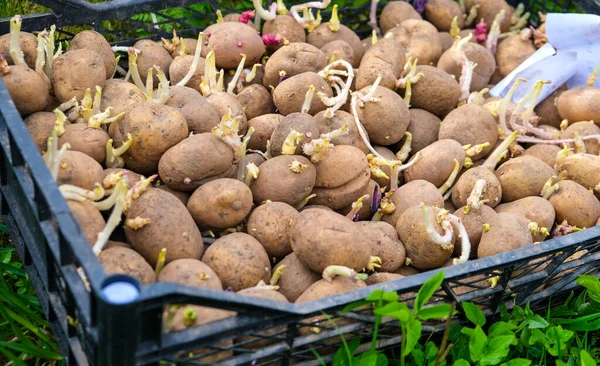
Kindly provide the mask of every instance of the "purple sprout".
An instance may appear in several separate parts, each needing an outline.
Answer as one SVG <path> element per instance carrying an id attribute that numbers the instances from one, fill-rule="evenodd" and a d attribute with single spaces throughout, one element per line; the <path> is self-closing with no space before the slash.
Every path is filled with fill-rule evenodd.
<path id="1" fill-rule="evenodd" d="M 424 12 L 425 5 L 427 4 L 429 0 L 413 0 L 413 6 L 418 13 L 421 14 Z"/>
<path id="2" fill-rule="evenodd" d="M 371 201 L 370 209 L 373 214 L 377 212 L 380 206 L 381 201 L 380 188 L 378 184 L 376 184 L 373 193 Z"/>

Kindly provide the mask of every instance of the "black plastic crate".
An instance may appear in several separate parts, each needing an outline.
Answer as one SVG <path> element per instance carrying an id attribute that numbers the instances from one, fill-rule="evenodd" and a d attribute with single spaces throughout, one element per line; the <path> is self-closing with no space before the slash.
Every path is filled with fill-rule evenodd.
<path id="1" fill-rule="evenodd" d="M 307 303 L 295 305 L 247 297 L 224 291 L 214 291 L 164 283 L 142 286 L 127 276 L 107 276 L 87 242 L 41 158 L 3 84 L 0 81 L 0 177 L 1 213 L 68 364 L 121 365 L 172 363 L 201 364 L 200 358 L 218 355 L 224 359 L 204 362 L 208 364 L 319 364 L 312 350 L 319 352 L 326 361 L 332 358 L 331 352 L 341 345 L 338 333 L 328 321 L 311 319 L 316 315 L 329 314 L 341 325 L 339 330 L 347 337 L 366 337 L 360 349 L 368 349 L 374 318 L 367 310 L 356 310 L 340 316 L 335 313 L 351 302 L 363 299 L 376 289 L 396 290 L 405 301 L 411 301 L 419 287 L 438 270 L 432 271 Z M 560 294 L 575 288 L 574 279 L 584 273 L 599 275 L 597 268 L 600 263 L 600 226 L 510 252 L 446 268 L 442 288 L 435 296 L 436 300 L 454 302 L 471 301 L 481 306 L 489 316 L 495 313 L 499 302 L 504 301 L 509 306 L 529 303 L 533 306 L 543 306 Z M 129 44 L 139 38 L 170 37 L 170 28 L 175 26 L 180 34 L 194 34 L 216 19 L 215 10 L 225 8 L 214 0 L 199 2 L 190 0 L 114 0 L 96 4 L 81 0 L 36 0 L 53 12 L 24 17 L 23 30 L 34 31 L 56 24 L 65 39 L 70 37 L 73 26 L 96 29 L 116 44 Z M 236 316 L 202 326 L 167 334 L 162 333 L 163 311 L 166 304 L 193 304 L 236 311 Z M 525 4 L 535 24 L 538 11 L 560 11 L 600 13 L 600 5 L 594 0 L 558 1 L 528 0 Z M 370 32 L 367 22 L 369 5 L 365 0 L 360 4 L 351 0 L 340 12 L 343 21 L 365 36 Z M 124 305 L 117 305 L 105 300 L 104 291 L 116 282 L 130 284 L 139 291 L 139 298 Z M 379 347 L 385 348 L 400 344 L 397 323 L 387 320 L 380 328 Z M 0 19 L 0 34 L 8 31 L 8 19 Z M 298 329 L 311 326 L 313 333 L 300 336 Z M 180 358 L 199 348 L 203 351 L 190 359 Z M 89 290 L 77 271 L 82 268 L 89 282 Z M 269 338 L 270 344 L 251 348 L 254 343 Z M 250 336 L 243 342 L 230 342 L 243 335 Z M 153 11 L 159 22 L 146 21 Z M 438 325 L 433 324 L 424 331 L 439 329 Z"/>

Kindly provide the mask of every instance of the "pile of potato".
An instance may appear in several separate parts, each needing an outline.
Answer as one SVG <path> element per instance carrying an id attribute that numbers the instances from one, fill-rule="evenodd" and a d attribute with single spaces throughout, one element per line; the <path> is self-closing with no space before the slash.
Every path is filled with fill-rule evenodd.
<path id="1" fill-rule="evenodd" d="M 34 141 L 107 273 L 126 273 L 145 283 L 166 281 L 290 302 L 304 302 L 437 268 L 498 254 L 597 225 L 600 215 L 600 117 L 600 92 L 591 75 L 589 85 L 568 90 L 563 86 L 535 108 L 530 107 L 546 82 L 527 81 L 531 92 L 519 102 L 488 96 L 489 88 L 511 72 L 545 42 L 544 25 L 537 29 L 527 28 L 527 14 L 501 0 L 429 0 L 421 10 L 404 1 L 388 2 L 378 20 L 372 13 L 373 35 L 363 40 L 338 20 L 336 6 L 328 23 L 312 11 L 328 7 L 327 1 L 286 7 L 280 2 L 265 10 L 257 0 L 255 11 L 225 15 L 194 39 L 177 37 L 159 42 L 140 40 L 130 48 L 113 47 L 94 30 L 78 33 L 64 51 L 54 48 L 54 29 L 36 34 L 20 32 L 20 17 L 12 19 L 13 33 L 0 36 L 0 74 Z M 232 316 L 232 312 L 196 306 L 166 308 L 167 330 L 178 330 Z M 210 361 L 229 356 L 223 351 Z"/>

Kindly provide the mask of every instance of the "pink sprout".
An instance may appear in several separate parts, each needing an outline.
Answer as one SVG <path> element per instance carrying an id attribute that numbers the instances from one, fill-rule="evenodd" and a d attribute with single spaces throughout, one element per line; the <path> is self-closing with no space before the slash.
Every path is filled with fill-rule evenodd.
<path id="1" fill-rule="evenodd" d="M 211 32 L 209 32 L 205 35 L 208 37 L 211 37 Z"/>
<path id="2" fill-rule="evenodd" d="M 238 41 L 237 44 L 238 47 L 242 47 L 243 46 L 243 42 L 242 41 Z"/>
<path id="3" fill-rule="evenodd" d="M 275 45 L 279 44 L 282 40 L 281 37 L 275 34 L 263 34 L 262 37 L 263 43 L 266 45 Z"/>
<path id="4" fill-rule="evenodd" d="M 245 11 L 239 16 L 238 20 L 239 22 L 247 24 L 250 20 L 254 18 L 254 15 L 255 17 L 254 11 Z"/>
<path id="5" fill-rule="evenodd" d="M 487 39 L 487 24 L 482 22 L 482 23 L 477 24 L 475 27 L 474 34 L 478 42 L 481 43 L 485 42 Z"/>

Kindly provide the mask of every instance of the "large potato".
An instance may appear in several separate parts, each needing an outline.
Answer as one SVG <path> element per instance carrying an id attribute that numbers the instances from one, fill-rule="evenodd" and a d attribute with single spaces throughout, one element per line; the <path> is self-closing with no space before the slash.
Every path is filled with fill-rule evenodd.
<path id="1" fill-rule="evenodd" d="M 428 65 L 436 63 L 442 54 L 442 46 L 438 34 L 438 30 L 429 22 L 423 20 L 407 19 L 398 26 L 389 30 L 386 34 L 392 34 L 392 37 L 398 41 L 407 51 L 413 59 L 418 59 L 418 65 Z"/>
<path id="2" fill-rule="evenodd" d="M 271 94 L 269 92 L 265 87 L 259 84 L 252 84 L 243 88 L 236 96 L 236 98 L 240 104 L 248 120 L 266 114 L 275 112 L 275 106 L 272 100 Z"/>
<path id="3" fill-rule="evenodd" d="M 369 241 L 372 245 L 372 255 L 380 258 L 382 262 L 381 266 L 377 271 L 384 272 L 394 272 L 404 264 L 406 257 L 406 253 L 403 245 L 399 238 L 395 227 L 385 222 L 377 221 L 363 221 L 356 223 L 369 238 Z"/>
<path id="4" fill-rule="evenodd" d="M 350 145 L 358 148 L 366 154 L 370 152 L 368 148 L 360 135 L 352 114 L 339 110 L 335 112 L 334 116 L 330 118 L 326 117 L 326 111 L 319 112 L 314 117 L 319 131 L 319 135 L 326 134 L 339 129 L 345 126 L 348 126 L 348 133 L 338 137 L 331 139 L 331 143 L 335 146 L 340 145 Z"/>
<path id="5" fill-rule="evenodd" d="M 96 184 L 102 184 L 103 178 L 104 176 L 102 166 L 91 157 L 81 152 L 67 150 L 62 154 L 58 171 L 57 182 L 56 180 L 57 185 L 68 184 L 77 186 L 89 190 L 93 190 Z"/>
<path id="6" fill-rule="evenodd" d="M 51 101 L 51 98 L 46 84 L 42 78 L 33 70 L 23 64 L 8 67 L 8 72 L 3 72 L 0 76 L 17 110 L 22 117 L 38 112 L 46 111 Z"/>
<path id="7" fill-rule="evenodd" d="M 461 167 L 464 165 L 466 155 L 460 143 L 454 140 L 448 139 L 439 140 L 420 151 L 420 157 L 418 161 L 404 171 L 404 176 L 407 182 L 414 180 L 420 179 L 427 180 L 439 188 L 447 180 L 455 167 L 455 161 L 456 159 Z M 410 159 L 415 159 L 417 155 Z M 436 166 L 436 170 L 431 168 Z"/>
<path id="8" fill-rule="evenodd" d="M 239 117 L 239 134 L 244 135 L 247 129 L 247 118 L 244 112 L 243 107 L 240 103 L 236 98 L 236 97 L 228 93 L 222 92 L 212 94 L 206 99 L 214 109 L 218 116 L 220 121 L 224 116 L 228 115 L 230 110 L 233 118 Z"/>
<path id="9" fill-rule="evenodd" d="M 370 180 L 370 169 L 367 167 L 352 180 L 338 187 L 330 188 L 318 187 L 314 186 L 312 193 L 317 195 L 311 199 L 310 204 L 317 205 L 323 205 L 335 210 L 339 210 L 353 203 L 364 194 L 364 190 L 368 187 Z"/>
<path id="10" fill-rule="evenodd" d="M 473 161 L 484 157 L 490 153 L 498 140 L 498 126 L 490 113 L 483 107 L 476 104 L 465 104 L 451 111 L 443 120 L 439 131 L 439 140 L 452 139 L 459 142 L 462 145 L 471 145 L 473 146 L 485 143 L 490 143 L 481 152 L 471 157 Z"/>
<path id="11" fill-rule="evenodd" d="M 530 196 L 539 196 L 546 182 L 555 174 L 554 170 L 539 159 L 533 156 L 520 156 L 504 163 L 497 169 L 495 173 L 502 187 L 502 192 L 503 202 L 509 202 Z"/>
<path id="12" fill-rule="evenodd" d="M 556 211 L 556 222 L 561 223 L 565 220 L 571 225 L 583 228 L 587 228 L 595 226 L 597 221 L 600 217 L 600 203 L 593 193 L 581 185 L 573 181 L 568 180 L 558 181 L 558 190 L 548 199 Z"/>
<path id="13" fill-rule="evenodd" d="M 183 80 L 190 70 L 194 59 L 194 55 L 184 55 L 175 57 L 169 67 L 169 73 L 171 84 L 176 85 Z M 185 85 L 185 86 L 193 89 L 201 93 L 200 85 L 205 71 L 205 58 L 200 57 L 196 71 L 190 79 Z"/>
<path id="14" fill-rule="evenodd" d="M 199 93 L 192 88 L 175 86 L 170 88 L 171 95 L 165 104 L 178 110 L 186 120 L 189 132 L 196 134 L 211 132 L 212 128 L 216 127 L 220 121 L 220 117 L 211 104 Z"/>
<path id="15" fill-rule="evenodd" d="M 566 172 L 566 178 L 580 184 L 581 185 L 588 189 L 594 189 L 600 182 L 600 157 L 596 155 L 579 153 L 577 154 L 573 154 L 563 159 L 559 167 L 559 171 Z"/>
<path id="16" fill-rule="evenodd" d="M 524 150 L 523 155 L 530 155 L 538 158 L 551 167 L 554 168 L 557 162 L 557 154 L 562 150 L 559 146 L 551 144 L 535 144 Z"/>
<path id="17" fill-rule="evenodd" d="M 317 72 L 324 68 L 327 64 L 327 59 L 324 53 L 318 48 L 312 45 L 305 43 L 293 43 L 288 46 L 283 47 L 276 51 L 268 60 L 264 67 L 264 77 L 263 84 L 267 89 L 269 86 L 276 87 L 281 81 L 280 71 L 284 71 L 286 75 L 290 77 L 307 72 Z"/>
<path id="18" fill-rule="evenodd" d="M 567 139 L 571 139 L 575 137 L 575 133 L 582 137 L 591 135 L 600 136 L 600 127 L 594 123 L 594 121 L 589 122 L 577 122 L 569 125 L 562 133 L 561 138 Z M 584 140 L 585 151 L 589 154 L 595 155 L 597 156 L 600 151 L 600 142 L 595 139 Z M 574 144 L 568 144 L 573 147 Z"/>
<path id="19" fill-rule="evenodd" d="M 170 282 L 183 284 L 188 286 L 192 286 L 217 290 L 223 290 L 223 286 L 217 274 L 206 264 L 197 259 L 187 258 L 175 260 L 167 264 L 161 271 L 157 279 L 160 282 Z"/>
<path id="20" fill-rule="evenodd" d="M 137 279 L 143 284 L 149 284 L 155 282 L 156 276 L 153 269 L 142 256 L 132 249 L 121 247 L 112 247 L 102 250 L 98 256 L 98 258 L 107 274 L 125 274 L 133 277 Z"/>
<path id="21" fill-rule="evenodd" d="M 69 47 L 69 51 L 79 49 L 88 49 L 97 53 L 103 61 L 106 73 L 106 80 L 112 77 L 115 71 L 116 65 L 116 61 L 115 56 L 108 41 L 99 33 L 93 30 L 84 30 L 75 35 L 75 36 L 71 41 Z"/>
<path id="22" fill-rule="evenodd" d="M 509 74 L 533 54 L 537 50 L 530 39 L 523 39 L 519 33 L 514 35 L 510 36 L 498 44 L 496 59 L 499 71 L 501 76 L 505 77 Z M 485 1 L 490 2 L 490 0 Z"/>
<path id="23" fill-rule="evenodd" d="M 411 156 L 438 140 L 438 138 L 441 121 L 437 116 L 423 109 L 411 108 L 410 110 L 410 122 L 406 131 L 412 135 L 411 146 L 411 150 L 409 154 Z M 399 151 L 403 145 L 406 139 L 404 136 L 394 147 L 394 151 Z"/>
<path id="24" fill-rule="evenodd" d="M 261 243 L 267 252 L 269 257 L 278 258 L 284 257 L 292 252 L 290 240 L 290 230 L 295 218 L 299 213 L 294 207 L 282 202 L 269 202 L 259 206 L 253 210 L 248 219 L 247 228 L 247 232 Z"/>
<path id="25" fill-rule="evenodd" d="M 452 193 L 452 202 L 455 207 L 460 207 L 465 206 L 470 195 L 478 179 L 483 179 L 486 181 L 481 198 L 483 200 L 487 200 L 486 204 L 492 208 L 496 207 L 500 202 L 502 198 L 502 187 L 498 179 L 492 171 L 486 168 L 480 167 L 474 167 L 464 172 L 457 180 Z"/>
<path id="26" fill-rule="evenodd" d="M 467 232 L 471 246 L 470 258 L 476 257 L 478 248 L 484 229 L 483 225 L 488 224 L 496 214 L 495 210 L 485 204 L 476 210 L 470 208 L 466 214 L 463 206 L 459 208 L 453 214 L 460 218 Z M 455 244 L 453 255 L 457 257 L 461 255 L 462 247 L 460 240 L 458 240 Z"/>
<path id="27" fill-rule="evenodd" d="M 462 50 L 469 61 L 476 63 L 477 65 L 473 71 L 470 87 L 470 91 L 480 91 L 488 85 L 491 77 L 496 69 L 496 60 L 490 51 L 483 46 L 476 43 L 468 42 L 462 46 Z M 437 63 L 437 67 L 454 76 L 457 81 L 461 78 L 462 68 L 454 59 L 452 53 L 453 51 L 449 49 L 444 52 Z"/>
<path id="28" fill-rule="evenodd" d="M 449 31 L 453 22 L 453 18 L 457 17 L 457 26 L 462 29 L 464 24 L 463 13 L 460 6 L 457 2 L 450 0 L 430 0 L 425 4 L 425 8 L 424 10 L 426 18 L 440 31 Z"/>
<path id="29" fill-rule="evenodd" d="M 383 33 L 387 33 L 391 29 L 400 25 L 404 21 L 410 19 L 420 20 L 422 19 L 421 15 L 417 12 L 411 4 L 405 1 L 391 1 L 386 4 L 381 13 L 379 20 L 379 24 Z"/>
<path id="30" fill-rule="evenodd" d="M 273 92 L 273 101 L 280 113 L 287 116 L 292 113 L 301 112 L 308 90 L 312 84 L 315 88 L 308 114 L 313 115 L 326 109 L 325 105 L 317 95 L 319 92 L 324 94 L 328 97 L 332 97 L 333 93 L 331 88 L 327 82 L 315 72 L 305 72 L 300 74 L 290 77 L 279 83 Z"/>
<path id="31" fill-rule="evenodd" d="M 511 213 L 516 214 L 524 218 L 527 224 L 534 222 L 538 224 L 539 228 L 545 227 L 545 228 L 550 231 L 555 221 L 555 211 L 551 203 L 547 200 L 538 196 L 530 196 L 508 203 L 502 204 L 496 207 L 496 212 L 501 213 Z M 546 237 L 541 233 L 536 234 L 532 233 L 532 237 L 535 242 L 543 241 Z"/>
<path id="32" fill-rule="evenodd" d="M 265 114 L 248 120 L 248 128 L 252 127 L 254 131 L 248 144 L 248 149 L 259 150 L 265 152 L 267 145 L 267 141 L 269 141 L 274 131 L 278 125 L 285 117 L 280 114 Z"/>
<path id="33" fill-rule="evenodd" d="M 425 65 L 421 65 L 417 67 L 417 72 L 423 73 L 423 77 L 416 83 L 412 87 L 411 105 L 415 108 L 423 109 L 435 115 L 440 118 L 444 118 L 450 111 L 456 107 L 458 102 L 461 92 L 458 82 L 454 78 L 444 71 L 432 66 Z"/>
<path id="34" fill-rule="evenodd" d="M 419 179 L 408 182 L 397 189 L 392 196 L 390 200 L 395 206 L 394 212 L 390 215 L 384 215 L 382 219 L 392 225 L 395 226 L 401 216 L 405 211 L 414 206 L 419 206 L 421 202 L 422 202 L 429 206 L 434 206 L 440 208 L 444 207 L 444 201 L 443 197 L 436 187 L 428 181 Z"/>
<path id="35" fill-rule="evenodd" d="M 381 80 L 379 85 L 388 89 L 395 90 L 395 85 L 401 74 L 405 63 L 407 50 L 396 40 L 392 38 L 386 39 L 384 38 L 373 45 L 366 51 L 364 57 L 360 61 L 360 65 L 356 73 L 355 85 L 356 89 L 361 89 L 374 84 L 377 78 L 381 75 Z"/>
<path id="36" fill-rule="evenodd" d="M 600 124 L 600 108 L 596 102 L 600 95 L 600 89 L 596 87 L 584 86 L 579 86 L 563 92 L 560 95 L 557 100 L 557 108 L 561 119 L 567 119 L 572 122 L 587 121 L 594 121 L 595 123 Z"/>
<path id="37" fill-rule="evenodd" d="M 154 68 L 154 66 L 158 66 L 165 74 L 166 77 L 169 78 L 169 69 L 173 59 L 168 51 L 160 44 L 148 39 L 143 39 L 136 42 L 133 47 L 141 52 L 137 57 L 137 64 L 140 74 L 144 79 L 150 69 L 153 69 L 153 82 L 156 86 L 159 82 L 157 72 Z"/>
<path id="38" fill-rule="evenodd" d="M 20 31 L 19 34 L 19 46 L 23 54 L 25 62 L 28 68 L 34 71 L 37 58 L 37 37 L 33 34 L 28 32 Z M 10 53 L 10 33 L 7 33 L 0 36 L 0 55 L 6 59 L 9 65 L 14 65 L 14 62 Z"/>
<path id="39" fill-rule="evenodd" d="M 82 230 L 85 236 L 91 245 L 95 244 L 98 238 L 98 234 L 103 230 L 106 224 L 101 212 L 97 209 L 91 201 L 86 200 L 81 202 L 68 199 L 67 203 L 72 213 Z"/>
<path id="40" fill-rule="evenodd" d="M 87 49 L 77 49 L 65 53 L 57 57 L 53 62 L 51 79 L 54 89 L 54 93 L 59 102 L 63 103 L 75 97 L 79 101 L 83 99 L 88 88 L 91 90 L 92 96 L 96 94 L 96 86 L 103 87 L 106 80 L 106 72 L 103 59 L 94 51 Z"/>
<path id="41" fill-rule="evenodd" d="M 369 101 L 365 103 L 363 107 L 358 107 L 358 115 L 360 120 L 367 132 L 372 143 L 386 146 L 394 144 L 404 137 L 410 121 L 410 113 L 408 108 L 400 96 L 390 89 L 383 87 L 377 87 L 374 94 L 378 101 Z M 359 91 L 363 94 L 367 94 L 372 87 L 368 86 Z"/>
<path id="42" fill-rule="evenodd" d="M 273 132 L 270 138 L 270 151 L 272 156 L 277 156 L 282 155 L 283 145 L 292 130 L 296 131 L 302 135 L 300 140 L 295 146 L 294 155 L 303 155 L 303 145 L 319 137 L 319 131 L 315 120 L 311 115 L 304 113 L 291 113 L 278 123 Z"/>
<path id="43" fill-rule="evenodd" d="M 213 24 L 206 28 L 203 33 L 203 40 L 202 57 L 206 58 L 209 52 L 213 51 L 215 55 L 215 64 L 218 69 L 236 69 L 242 59 L 242 53 L 247 56 L 244 66 L 250 67 L 254 64 L 259 62 L 265 50 L 265 46 L 260 36 L 254 27 L 240 22 L 225 22 Z"/>
<path id="44" fill-rule="evenodd" d="M 490 256 L 531 245 L 533 242 L 530 231 L 525 221 L 518 215 L 510 213 L 499 213 L 491 218 L 489 223 L 490 227 L 488 231 L 483 232 L 477 251 L 477 257 L 482 258 Z"/>
<path id="45" fill-rule="evenodd" d="M 140 89 L 132 83 L 119 79 L 109 79 L 102 90 L 102 94 L 100 108 L 103 111 L 110 107 L 111 109 L 111 115 L 114 116 L 127 111 L 129 107 L 137 103 L 146 101 L 146 97 Z"/>
<path id="46" fill-rule="evenodd" d="M 346 26 L 342 24 L 339 25 L 339 29 L 335 31 L 331 31 L 329 23 L 322 23 L 307 35 L 307 43 L 319 48 L 332 41 L 337 40 L 344 40 L 351 46 L 354 51 L 354 53 L 358 59 L 362 58 L 364 53 L 361 40 L 356 33 Z"/>
<path id="47" fill-rule="evenodd" d="M 303 26 L 290 15 L 278 15 L 275 19 L 266 21 L 263 27 L 263 34 L 281 34 L 285 39 L 291 43 L 306 42 L 306 35 Z M 271 51 L 284 47 L 284 42 L 280 42 L 279 44 L 266 46 Z"/>

